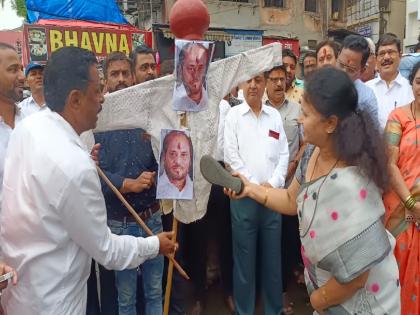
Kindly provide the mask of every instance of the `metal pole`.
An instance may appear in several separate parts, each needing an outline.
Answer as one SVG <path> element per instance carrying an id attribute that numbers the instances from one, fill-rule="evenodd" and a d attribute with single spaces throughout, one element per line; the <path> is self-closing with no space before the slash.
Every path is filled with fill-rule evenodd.
<path id="1" fill-rule="evenodd" d="M 152 27 L 153 21 L 153 0 L 149 0 L 150 6 L 150 27 Z"/>
<path id="2" fill-rule="evenodd" d="M 141 28 L 140 23 L 140 10 L 141 12 L 140 7 L 140 1 L 142 0 L 137 0 L 137 9 L 138 13 L 137 11 L 138 19 L 138 23 L 137 27 L 140 29 Z"/>

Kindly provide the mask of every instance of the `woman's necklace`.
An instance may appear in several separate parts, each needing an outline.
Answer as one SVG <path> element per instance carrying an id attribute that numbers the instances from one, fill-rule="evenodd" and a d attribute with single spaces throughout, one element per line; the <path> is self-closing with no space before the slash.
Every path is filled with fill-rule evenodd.
<path id="1" fill-rule="evenodd" d="M 413 116 L 415 125 L 414 125 L 416 137 L 416 148 L 418 148 L 418 143 L 417 126 L 416 113 L 416 109 L 414 107 L 414 101 L 412 101 L 410 105 L 410 108 L 412 115 Z"/>
<path id="2" fill-rule="evenodd" d="M 307 235 L 313 223 L 316 214 L 320 191 L 327 178 L 328 178 L 333 169 L 335 168 L 338 163 L 338 158 L 336 161 L 329 171 L 325 176 L 322 181 L 318 189 L 315 200 L 315 205 L 312 217 L 308 226 L 304 233 L 302 235 L 302 228 L 298 229 L 300 230 L 300 237 L 303 238 Z M 308 197 L 307 192 L 308 194 L 309 185 L 307 185 L 306 189 L 302 206 L 301 220 L 303 220 L 304 212 L 305 202 Z M 319 160 L 320 154 L 318 154 L 315 163 L 309 182 L 311 182 L 313 178 L 314 173 Z"/>

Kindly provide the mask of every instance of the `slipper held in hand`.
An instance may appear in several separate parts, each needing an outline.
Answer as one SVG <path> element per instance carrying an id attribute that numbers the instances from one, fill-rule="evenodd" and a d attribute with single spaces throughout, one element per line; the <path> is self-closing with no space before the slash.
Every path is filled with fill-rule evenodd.
<path id="1" fill-rule="evenodd" d="M 236 192 L 236 194 L 240 194 L 243 188 L 243 184 L 240 178 L 232 176 L 224 167 L 218 163 L 215 159 L 208 155 L 204 155 L 200 161 L 200 169 L 203 176 L 207 181 L 213 184 L 228 188 Z"/>

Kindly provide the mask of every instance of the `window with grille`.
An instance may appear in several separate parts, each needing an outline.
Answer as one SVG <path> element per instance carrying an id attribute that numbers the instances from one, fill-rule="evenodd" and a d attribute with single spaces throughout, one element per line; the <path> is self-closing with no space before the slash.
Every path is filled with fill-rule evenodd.
<path id="1" fill-rule="evenodd" d="M 285 0 L 264 0 L 264 7 L 275 7 L 284 8 L 285 6 Z"/>
<path id="2" fill-rule="evenodd" d="M 338 20 L 341 14 L 342 8 L 342 0 L 332 0 L 331 5 L 331 17 L 336 20 Z"/>
<path id="3" fill-rule="evenodd" d="M 305 11 L 309 12 L 313 12 L 316 13 L 317 11 L 317 0 L 305 0 Z"/>

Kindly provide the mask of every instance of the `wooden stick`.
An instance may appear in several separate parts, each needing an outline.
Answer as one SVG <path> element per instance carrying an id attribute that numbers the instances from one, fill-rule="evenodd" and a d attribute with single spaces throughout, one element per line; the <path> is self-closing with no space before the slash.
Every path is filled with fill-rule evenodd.
<path id="1" fill-rule="evenodd" d="M 165 293 L 164 308 L 163 315 L 167 315 L 169 314 L 169 310 L 171 293 L 173 277 L 173 270 L 174 264 L 170 261 L 168 266 L 167 281 Z M 174 232 L 175 242 L 176 240 L 177 234 L 178 222 L 174 215 L 173 220 L 172 229 L 175 233 Z M 174 209 L 176 205 L 176 199 L 174 202 Z M 174 210 L 173 208 L 173 212 L 174 214 Z"/>
<path id="2" fill-rule="evenodd" d="M 168 267 L 167 282 L 165 293 L 164 310 L 163 315 L 168 315 L 169 313 L 170 299 L 172 286 L 173 270 L 173 266 L 174 264 L 172 260 L 169 263 Z M 174 215 L 176 211 L 176 206 L 177 200 L 173 200 L 173 220 L 172 231 L 175 231 L 175 237 L 176 237 L 178 225 L 178 222 Z M 187 118 L 187 116 L 185 112 L 180 115 L 180 126 L 183 127 L 187 127 L 188 123 Z"/>
<path id="3" fill-rule="evenodd" d="M 126 200 L 120 192 L 112 183 L 105 174 L 100 168 L 99 166 L 96 166 L 98 173 L 100 176 L 116 195 L 118 198 L 124 205 L 137 222 L 146 232 L 149 236 L 153 236 L 154 235 L 152 231 L 150 230 L 137 213 L 134 209 Z M 188 275 L 174 258 L 172 255 L 166 255 L 170 261 L 184 278 L 188 280 L 190 279 Z"/>

